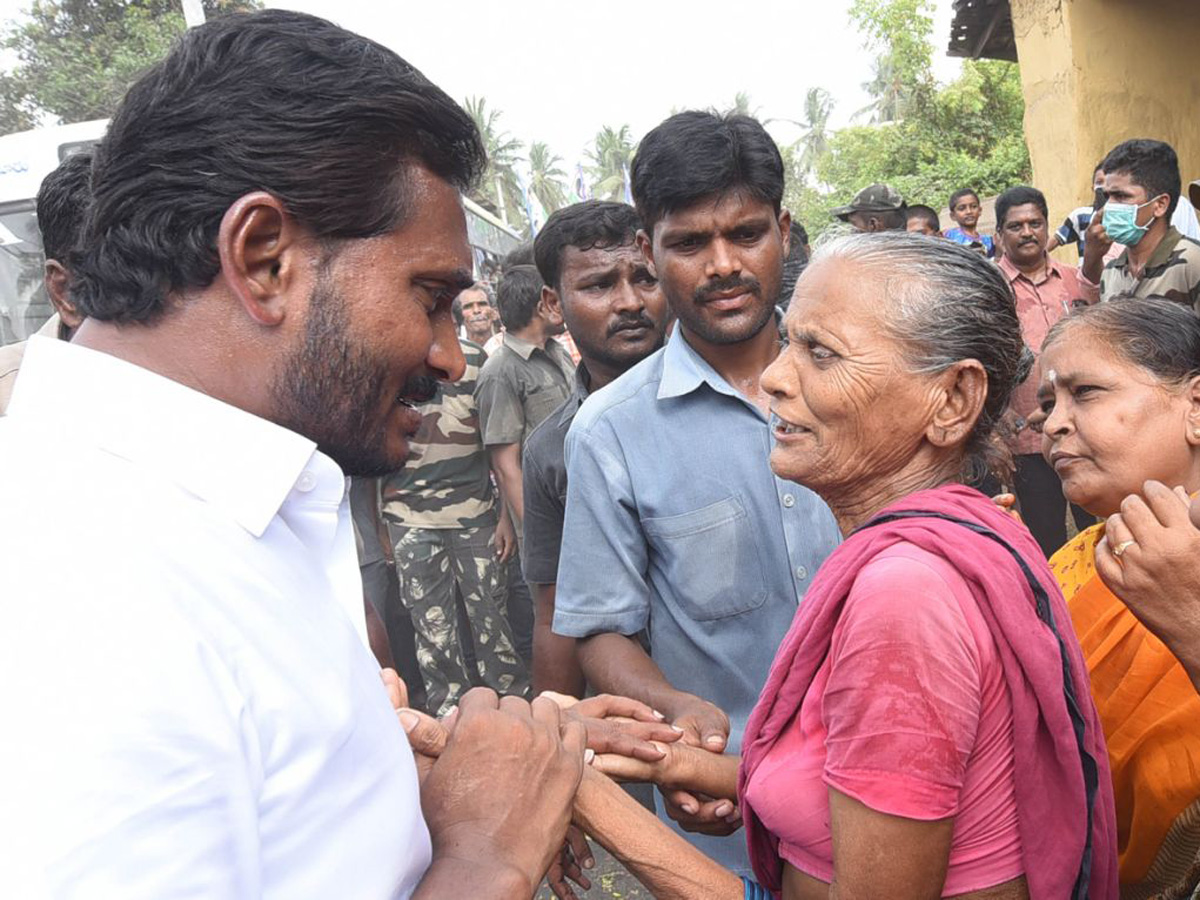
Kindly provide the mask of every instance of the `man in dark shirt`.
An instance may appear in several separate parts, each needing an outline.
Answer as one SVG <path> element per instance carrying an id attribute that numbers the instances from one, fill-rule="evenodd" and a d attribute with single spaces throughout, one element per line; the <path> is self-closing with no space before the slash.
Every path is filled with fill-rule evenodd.
<path id="1" fill-rule="evenodd" d="M 564 208 L 552 214 L 535 240 L 535 259 L 545 285 L 542 296 L 548 308 L 560 311 L 581 353 L 573 393 L 528 436 L 523 454 L 524 520 L 524 575 L 533 592 L 535 616 L 533 663 L 534 693 L 548 689 L 581 697 L 585 682 L 575 651 L 576 639 L 553 634 L 551 630 L 567 488 L 564 442 L 575 413 L 589 393 L 599 389 L 663 346 L 667 313 L 665 300 L 635 241 L 640 221 L 634 209 L 626 204 L 591 200 Z"/>

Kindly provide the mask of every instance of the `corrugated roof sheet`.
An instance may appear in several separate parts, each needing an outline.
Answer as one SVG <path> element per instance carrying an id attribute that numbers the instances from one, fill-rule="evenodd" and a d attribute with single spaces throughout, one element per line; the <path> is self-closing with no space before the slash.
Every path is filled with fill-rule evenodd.
<path id="1" fill-rule="evenodd" d="M 1009 0 L 953 0 L 954 17 L 952 21 L 948 55 L 957 57 L 999 59 L 1016 62 L 1017 55 Z"/>

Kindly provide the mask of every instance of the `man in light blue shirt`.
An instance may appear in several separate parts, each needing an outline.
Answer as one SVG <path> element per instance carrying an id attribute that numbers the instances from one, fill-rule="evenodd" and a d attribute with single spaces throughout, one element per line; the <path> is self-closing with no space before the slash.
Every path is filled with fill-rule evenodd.
<path id="1" fill-rule="evenodd" d="M 633 193 L 644 227 L 638 241 L 679 321 L 669 344 L 583 403 L 567 438 L 568 494 L 553 630 L 582 640 L 579 659 L 593 688 L 643 699 L 685 731 L 683 740 L 715 752 L 740 750 L 741 734 L 777 648 L 813 575 L 839 539 L 836 523 L 825 504 L 804 488 L 775 478 L 770 469 L 769 397 L 759 388 L 759 376 L 780 351 L 774 309 L 788 243 L 790 216 L 781 206 L 784 172 L 777 148 L 757 120 L 690 111 L 671 117 L 646 136 L 633 163 Z M 695 846 L 739 873 L 749 873 L 744 837 L 732 833 L 740 823 L 731 801 L 668 792 L 665 811 L 690 831 Z M 650 655 L 631 637 L 645 628 L 650 635 Z"/>

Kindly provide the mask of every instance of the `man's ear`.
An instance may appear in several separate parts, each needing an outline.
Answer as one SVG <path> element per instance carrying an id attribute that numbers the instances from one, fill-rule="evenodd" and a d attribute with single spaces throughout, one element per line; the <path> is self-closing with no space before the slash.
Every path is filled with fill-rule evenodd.
<path id="1" fill-rule="evenodd" d="M 652 277 L 657 278 L 658 276 L 655 268 L 651 235 L 643 229 L 639 229 L 636 235 L 636 241 L 638 248 L 641 252 L 644 260 Z"/>
<path id="2" fill-rule="evenodd" d="M 961 443 L 972 431 L 982 412 L 987 395 L 987 374 L 981 363 L 973 359 L 959 361 L 936 378 L 938 394 L 932 418 L 926 430 L 926 437 L 933 445 L 945 448 Z"/>
<path id="3" fill-rule="evenodd" d="M 783 257 L 786 259 L 790 251 L 791 232 L 790 227 L 791 219 L 790 210 L 782 207 L 778 219 L 778 223 L 780 228 L 783 245 Z"/>
<path id="4" fill-rule="evenodd" d="M 564 318 L 560 296 L 556 290 L 548 285 L 544 285 L 541 290 L 540 303 L 545 309 L 548 316 L 554 316 L 561 320 Z"/>
<path id="5" fill-rule="evenodd" d="M 47 259 L 44 268 L 44 282 L 47 295 L 64 326 L 72 332 L 78 328 L 84 318 L 69 297 L 69 275 L 61 263 L 54 259 Z"/>
<path id="6" fill-rule="evenodd" d="M 222 218 L 217 242 L 222 278 L 252 320 L 260 325 L 277 326 L 284 321 L 289 298 L 302 289 L 306 298 L 310 288 L 311 242 L 305 239 L 306 235 L 277 198 L 267 192 L 255 192 L 241 197 L 232 204 Z"/>

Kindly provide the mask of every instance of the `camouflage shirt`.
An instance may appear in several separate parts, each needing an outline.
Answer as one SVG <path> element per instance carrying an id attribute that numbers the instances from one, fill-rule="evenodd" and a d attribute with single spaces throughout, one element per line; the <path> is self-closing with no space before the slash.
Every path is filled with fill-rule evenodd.
<path id="1" fill-rule="evenodd" d="M 437 397 L 419 407 L 423 415 L 421 430 L 411 444 L 411 454 L 404 468 L 383 480 L 383 513 L 388 519 L 408 527 L 433 529 L 472 528 L 496 524 L 497 514 L 487 455 L 481 439 L 478 410 L 473 395 L 480 371 L 487 357 L 479 345 L 460 339 L 466 365 L 463 377 L 454 384 L 441 384 Z"/>
<path id="2" fill-rule="evenodd" d="M 1108 300 L 1120 295 L 1131 295 L 1144 299 L 1165 299 L 1188 305 L 1200 313 L 1200 243 L 1179 233 L 1175 228 L 1171 227 L 1146 264 L 1140 277 L 1135 277 L 1129 268 L 1129 253 L 1127 249 L 1102 270 L 1100 293 L 1102 300 Z"/>

